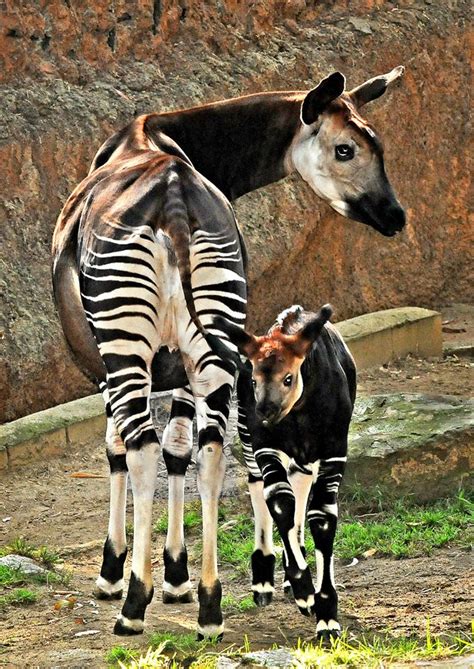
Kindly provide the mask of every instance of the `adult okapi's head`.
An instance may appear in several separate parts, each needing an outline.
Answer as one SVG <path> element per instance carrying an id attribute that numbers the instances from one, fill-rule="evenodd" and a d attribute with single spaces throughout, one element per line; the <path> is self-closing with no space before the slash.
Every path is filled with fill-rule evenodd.
<path id="1" fill-rule="evenodd" d="M 213 322 L 217 328 L 228 335 L 229 339 L 250 362 L 252 366 L 252 380 L 256 401 L 256 410 L 257 418 L 265 426 L 277 423 L 288 414 L 301 397 L 303 390 L 301 367 L 309 350 L 320 334 L 325 324 L 332 315 L 331 305 L 324 305 L 316 315 L 294 334 L 285 334 L 283 324 L 272 327 L 266 335 L 256 337 L 221 317 L 216 317 Z"/>
<path id="2" fill-rule="evenodd" d="M 292 145 L 289 158 L 294 167 L 318 195 L 330 204 L 332 208 L 346 217 L 365 223 L 386 236 L 392 236 L 402 229 L 405 223 L 405 213 L 397 199 L 385 172 L 382 145 L 374 130 L 360 114 L 360 107 L 382 95 L 405 71 L 400 65 L 387 74 L 373 78 L 353 90 L 345 93 L 345 77 L 337 71 L 324 79 L 306 95 L 301 106 L 301 128 Z"/>

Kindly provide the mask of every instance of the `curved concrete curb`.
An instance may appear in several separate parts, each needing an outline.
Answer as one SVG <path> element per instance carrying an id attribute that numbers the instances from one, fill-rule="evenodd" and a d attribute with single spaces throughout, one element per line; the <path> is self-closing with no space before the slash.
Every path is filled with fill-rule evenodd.
<path id="1" fill-rule="evenodd" d="M 439 357 L 443 356 L 442 339 L 442 319 L 440 313 L 423 308 L 413 307 L 405 307 L 376 312 L 349 319 L 335 325 L 342 335 L 352 354 L 359 369 L 363 369 L 374 366 L 379 366 L 392 360 L 404 357 L 411 353 L 420 357 Z"/>
<path id="2" fill-rule="evenodd" d="M 45 459 L 63 454 L 66 450 L 94 442 L 98 444 L 103 443 L 106 425 L 102 396 L 97 394 L 48 409 L 0 426 L 0 470 L 27 464 L 36 459 Z M 353 354 L 359 369 L 382 364 L 411 353 L 424 357 L 442 356 L 441 315 L 437 312 L 415 307 L 407 307 L 376 312 L 347 320 L 336 324 Z"/>

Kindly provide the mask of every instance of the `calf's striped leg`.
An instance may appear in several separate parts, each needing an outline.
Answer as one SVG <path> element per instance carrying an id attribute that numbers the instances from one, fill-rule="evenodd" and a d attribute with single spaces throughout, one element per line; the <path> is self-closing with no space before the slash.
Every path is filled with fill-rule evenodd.
<path id="1" fill-rule="evenodd" d="M 237 424 L 239 435 L 248 472 L 248 485 L 254 516 L 254 550 L 251 557 L 253 599 L 257 606 L 266 606 L 272 601 L 274 590 L 274 579 L 275 559 L 273 541 L 273 520 L 270 514 L 263 495 L 263 481 L 261 473 L 253 453 L 251 439 L 247 424 L 247 415 L 244 405 L 253 400 L 253 391 L 248 392 L 251 387 L 251 378 L 248 370 L 242 369 L 239 375 L 237 383 L 238 407 L 238 420 Z"/>
<path id="2" fill-rule="evenodd" d="M 292 461 L 288 470 L 288 477 L 290 484 L 295 496 L 295 519 L 296 531 L 301 552 L 305 558 L 306 553 L 304 537 L 308 498 L 313 481 L 313 474 L 311 470 L 306 467 L 298 465 Z M 285 568 L 285 577 L 283 587 L 285 594 L 292 595 L 291 585 Z"/>
<path id="3" fill-rule="evenodd" d="M 191 459 L 192 447 L 192 423 L 195 411 L 194 406 L 194 399 L 190 387 L 174 390 L 170 418 L 164 432 L 163 439 L 163 454 L 168 473 L 168 527 L 165 547 L 163 555 L 164 561 L 163 603 L 187 603 L 193 601 L 192 588 L 189 578 L 183 523 L 185 474 Z"/>
<path id="4" fill-rule="evenodd" d="M 263 476 L 264 484 L 264 496 L 270 513 L 276 524 L 284 546 L 285 558 L 285 571 L 291 585 L 296 603 L 301 613 L 308 616 L 312 614 L 314 609 L 314 588 L 308 566 L 299 544 L 295 514 L 296 508 L 295 496 L 288 479 L 286 470 L 281 461 L 279 451 L 266 446 L 255 449 L 255 457 Z"/>
<path id="5" fill-rule="evenodd" d="M 338 600 L 335 586 L 334 571 L 333 546 L 337 523 L 338 509 L 337 503 L 339 486 L 343 475 L 347 458 L 344 454 L 321 460 L 318 474 L 312 489 L 312 494 L 308 514 L 309 525 L 315 544 L 316 570 L 316 582 L 315 611 L 317 619 L 317 637 L 324 640 L 339 636 L 341 628 L 338 621 L 337 612 Z M 332 452 L 347 453 L 347 443 L 343 448 L 331 449 Z"/>

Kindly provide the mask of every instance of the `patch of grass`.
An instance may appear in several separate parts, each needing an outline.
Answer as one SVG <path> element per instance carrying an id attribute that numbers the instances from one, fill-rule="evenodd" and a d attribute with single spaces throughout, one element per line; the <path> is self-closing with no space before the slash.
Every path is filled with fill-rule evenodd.
<path id="1" fill-rule="evenodd" d="M 38 600 L 38 594 L 35 592 L 26 588 L 16 588 L 11 591 L 4 594 L 0 595 L 0 609 L 3 609 L 10 605 L 19 606 L 26 605 L 34 603 Z"/>
<path id="2" fill-rule="evenodd" d="M 13 554 L 31 558 L 41 563 L 47 567 L 51 567 L 60 561 L 60 557 L 58 553 L 45 546 L 36 547 L 30 544 L 22 537 L 18 537 L 11 542 L 11 543 L 0 549 L 0 556 L 3 556 Z"/>
<path id="3" fill-rule="evenodd" d="M 246 612 L 257 607 L 251 595 L 248 595 L 242 598 L 238 599 L 232 595 L 228 594 L 223 596 L 221 604 L 223 611 L 233 611 Z"/>
<path id="4" fill-rule="evenodd" d="M 183 634 L 168 632 L 164 633 L 156 632 L 151 635 L 150 640 L 150 645 L 153 650 L 159 649 L 168 651 L 176 651 L 179 653 L 187 653 L 202 650 L 206 645 L 206 641 L 197 641 L 195 633 Z"/>
<path id="5" fill-rule="evenodd" d="M 254 537 L 254 528 L 252 518 L 247 514 L 240 513 L 230 520 L 224 522 L 218 528 L 218 554 L 221 562 L 230 565 L 235 568 L 239 575 L 248 575 L 250 567 L 250 558 L 253 551 Z"/>
<path id="6" fill-rule="evenodd" d="M 185 505 L 183 517 L 183 523 L 185 531 L 192 531 L 197 528 L 201 527 L 201 519 L 200 502 L 191 502 Z M 168 516 L 167 511 L 164 511 L 154 526 L 155 533 L 166 534 L 168 527 Z"/>
<path id="7" fill-rule="evenodd" d="M 419 660 L 432 660 L 457 656 L 474 652 L 474 638 L 453 636 L 444 640 L 440 637 L 431 635 L 428 621 L 426 637 L 423 641 L 415 638 L 387 638 L 375 637 L 369 638 L 363 637 L 359 639 L 349 637 L 345 632 L 340 639 L 333 641 L 330 650 L 310 643 L 299 642 L 294 652 L 295 657 L 306 666 L 329 668 L 340 666 L 358 668 L 377 669 L 401 662 L 413 662 Z"/>
<path id="8" fill-rule="evenodd" d="M 339 557 L 348 558 L 359 556 L 368 550 L 373 549 L 380 555 L 389 555 L 397 557 L 412 557 L 418 555 L 429 555 L 434 549 L 454 542 L 458 545 L 468 546 L 473 540 L 474 503 L 461 493 L 457 498 L 439 501 L 434 504 L 425 506 L 406 505 L 403 501 L 398 501 L 390 512 L 358 516 L 347 516 L 339 525 L 335 543 L 335 552 Z"/>
<path id="9" fill-rule="evenodd" d="M 413 662 L 419 660 L 433 660 L 454 657 L 474 652 L 474 634 L 462 636 L 441 637 L 432 635 L 427 621 L 426 637 L 422 639 L 411 638 L 367 637 L 356 638 L 344 632 L 341 638 L 333 641 L 330 648 L 299 640 L 295 647 L 289 649 L 296 660 L 304 666 L 310 667 L 333 668 L 339 666 L 355 669 L 362 667 L 366 669 L 378 669 L 402 662 Z M 192 651 L 192 655 L 168 655 L 167 639 L 163 639 L 156 647 L 151 646 L 145 655 L 138 656 L 138 652 L 120 648 L 114 656 L 122 669 L 176 669 L 180 667 L 187 667 L 191 669 L 214 669 L 220 657 L 225 656 L 236 661 L 243 660 L 244 664 L 248 659 L 243 656 L 250 651 L 250 642 L 245 638 L 243 647 L 239 649 L 229 647 L 220 652 L 211 652 L 201 643 L 201 648 Z M 252 660 L 252 666 L 263 666 Z"/>
<path id="10" fill-rule="evenodd" d="M 123 646 L 116 646 L 111 649 L 107 655 L 106 660 L 108 664 L 117 665 L 115 664 L 121 663 L 128 662 L 133 660 L 139 656 L 139 651 L 129 649 Z"/>

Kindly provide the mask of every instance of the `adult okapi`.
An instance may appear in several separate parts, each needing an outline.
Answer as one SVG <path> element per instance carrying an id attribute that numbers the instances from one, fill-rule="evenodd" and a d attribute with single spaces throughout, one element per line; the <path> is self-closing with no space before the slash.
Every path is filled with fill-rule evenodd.
<path id="1" fill-rule="evenodd" d="M 220 359 L 208 344 L 220 331 L 211 324 L 217 314 L 243 327 L 246 309 L 245 252 L 229 201 L 296 171 L 337 211 L 391 236 L 402 229 L 406 218 L 386 176 L 380 139 L 360 113 L 361 106 L 383 94 L 404 72 L 401 66 L 346 93 L 344 75 L 334 72 L 309 92 L 276 92 L 251 95 L 175 112 L 142 115 L 105 142 L 96 155 L 88 175 L 74 190 L 59 216 L 53 239 L 53 279 L 55 298 L 65 336 L 79 366 L 97 381 L 104 397 L 108 420 L 106 440 L 111 476 L 110 518 L 101 572 L 96 584 L 100 598 L 121 598 L 126 551 L 125 528 L 126 481 L 129 474 L 134 498 L 134 536 L 132 568 L 127 597 L 114 629 L 117 634 L 135 634 L 143 631 L 145 610 L 152 597 L 151 556 L 152 504 L 160 446 L 150 416 L 150 391 L 176 389 L 169 422 L 163 436 L 163 452 L 169 476 L 169 527 L 164 554 L 163 601 L 190 601 L 191 595 L 182 525 L 184 476 L 191 457 L 192 439 L 191 426 L 196 406 L 198 427 L 198 484 L 203 506 L 203 552 L 199 599 L 198 633 L 204 637 L 223 633 L 216 551 L 217 507 L 224 474 L 223 443 L 236 365 Z"/>

